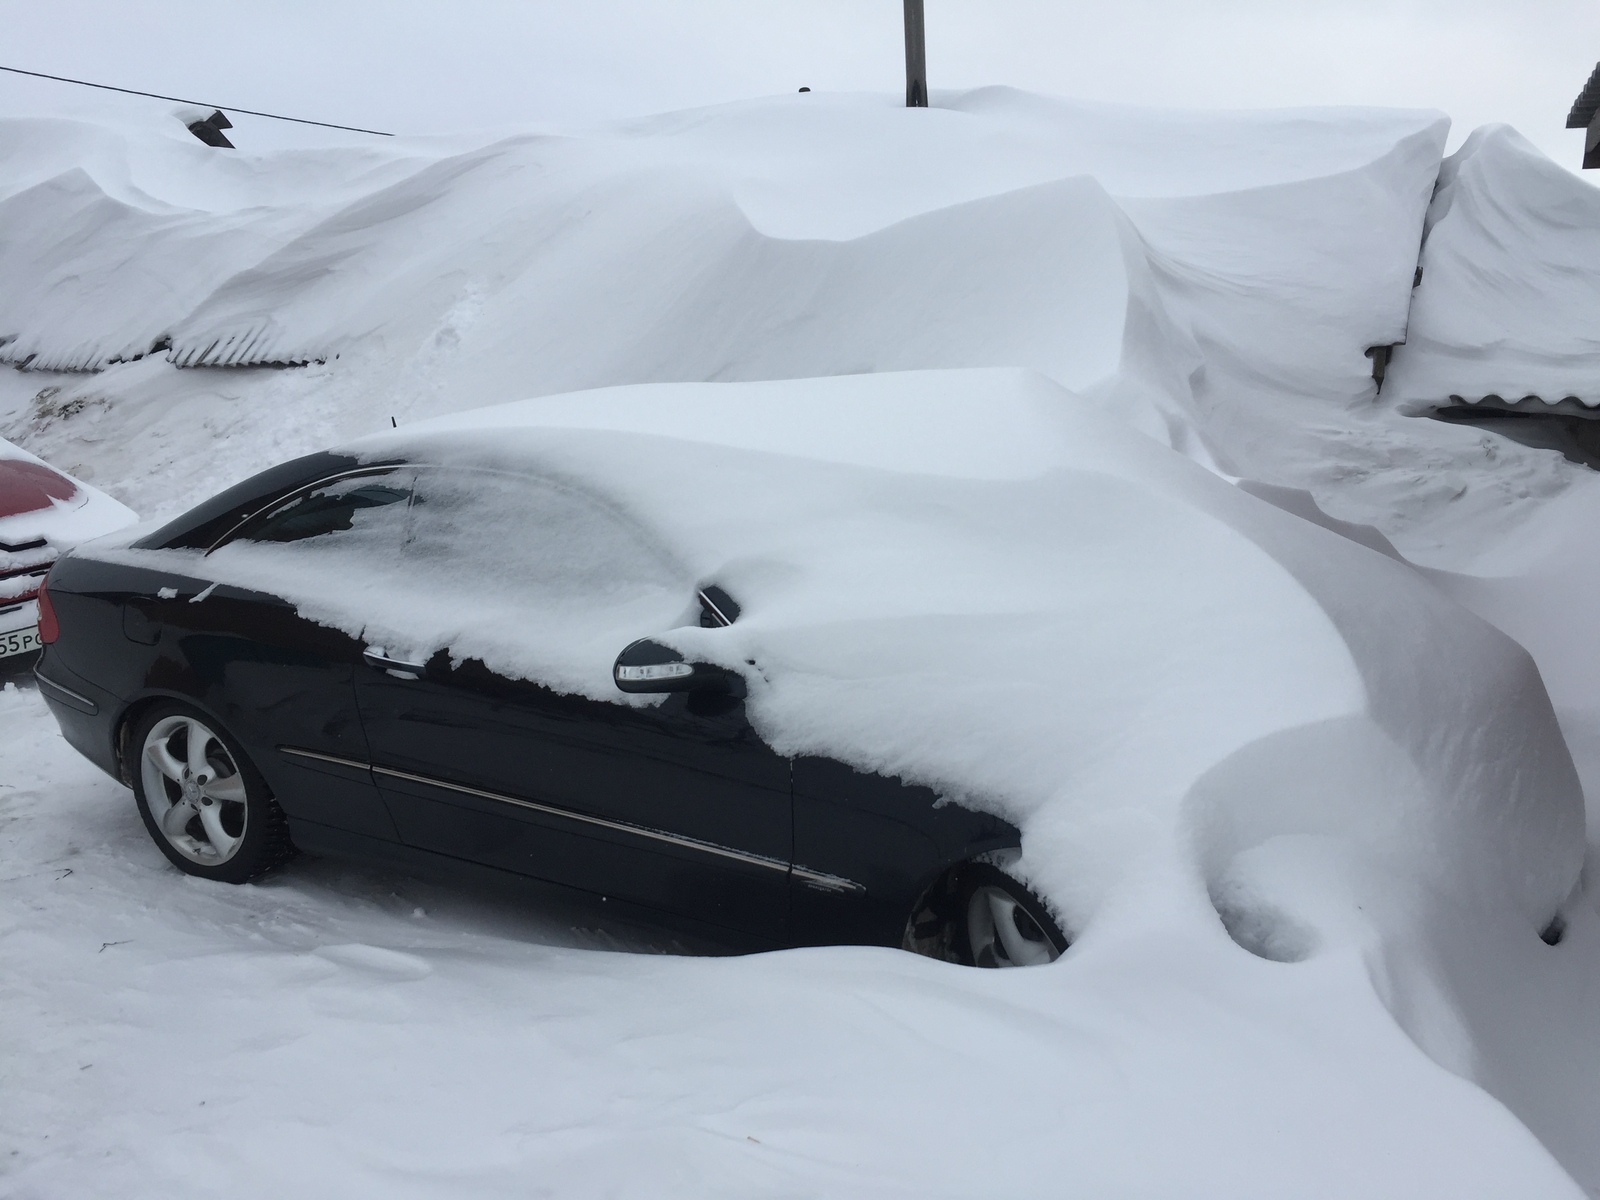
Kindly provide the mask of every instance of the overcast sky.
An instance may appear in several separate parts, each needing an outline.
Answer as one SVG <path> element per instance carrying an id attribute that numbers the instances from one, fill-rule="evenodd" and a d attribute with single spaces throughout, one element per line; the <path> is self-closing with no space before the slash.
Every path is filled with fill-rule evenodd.
<path id="1" fill-rule="evenodd" d="M 404 132 L 442 132 L 473 127 L 576 122 L 669 110 L 797 89 L 899 92 L 904 87 L 900 0 L 122 0 L 0 0 L 5 35 L 0 63 L 221 103 Z M 1600 56 L 1599 0 L 927 0 L 929 74 L 934 89 L 1003 84 L 1085 99 L 1183 107 L 1261 107 L 1348 104 L 1441 108 L 1456 120 L 1456 141 L 1477 124 L 1505 120 L 1567 166 L 1581 157 L 1581 134 L 1563 130 L 1565 113 Z M 7 79 L 0 87 L 0 104 L 10 113 L 133 103 L 41 81 Z"/>

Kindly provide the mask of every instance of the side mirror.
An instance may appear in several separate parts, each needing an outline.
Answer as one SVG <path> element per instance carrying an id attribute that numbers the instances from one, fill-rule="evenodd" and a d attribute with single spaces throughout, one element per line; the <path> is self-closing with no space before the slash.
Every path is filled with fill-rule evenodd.
<path id="1" fill-rule="evenodd" d="M 627 693 L 655 693 L 713 691 L 734 697 L 743 697 L 746 691 L 744 679 L 737 673 L 713 664 L 687 662 L 681 652 L 650 639 L 641 639 L 631 644 L 620 653 L 614 665 L 613 675 L 616 688 Z"/>

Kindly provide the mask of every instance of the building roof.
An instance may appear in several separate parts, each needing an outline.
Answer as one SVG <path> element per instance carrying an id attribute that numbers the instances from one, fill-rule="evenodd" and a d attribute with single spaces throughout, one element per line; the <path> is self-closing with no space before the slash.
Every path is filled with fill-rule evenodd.
<path id="1" fill-rule="evenodd" d="M 1587 128 L 1600 108 L 1600 64 L 1597 64 L 1583 89 L 1575 101 L 1566 121 L 1566 128 Z"/>

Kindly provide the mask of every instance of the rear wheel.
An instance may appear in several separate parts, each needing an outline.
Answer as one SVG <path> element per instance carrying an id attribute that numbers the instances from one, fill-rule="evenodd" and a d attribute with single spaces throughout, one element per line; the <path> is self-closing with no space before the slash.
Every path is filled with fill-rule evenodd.
<path id="1" fill-rule="evenodd" d="M 136 757 L 129 770 L 141 816 L 153 839 L 170 861 L 189 874 L 223 882 L 244 883 L 289 857 L 293 851 L 286 819 L 257 771 L 234 741 L 209 717 L 185 705 L 164 702 L 141 718 L 128 745 Z"/>
<path id="2" fill-rule="evenodd" d="M 955 926 L 953 942 L 958 958 L 967 965 L 989 968 L 1032 966 L 1050 963 L 1062 954 L 1070 943 L 1044 905 L 1028 888 L 993 865 L 980 863 L 967 866 L 957 880 L 951 913 Z"/>

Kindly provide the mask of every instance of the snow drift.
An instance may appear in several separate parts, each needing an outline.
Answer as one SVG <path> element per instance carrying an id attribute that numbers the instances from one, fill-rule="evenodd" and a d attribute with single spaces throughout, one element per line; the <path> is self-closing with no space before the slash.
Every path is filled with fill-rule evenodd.
<path id="1" fill-rule="evenodd" d="M 0 297 L 0 361 L 54 371 L 95 371 L 117 362 L 140 359 L 166 340 L 175 324 L 220 285 L 358 196 L 415 167 L 390 151 L 303 152 L 269 170 L 242 158 L 206 157 L 207 147 L 141 131 L 132 134 L 140 152 L 130 156 L 129 133 L 57 118 L 0 121 L 0 276 L 12 283 Z"/>
<path id="2" fill-rule="evenodd" d="M 1203 463 L 1263 484 L 1307 491 L 1336 519 L 1376 526 L 1409 553 L 1451 566 L 1457 523 L 1508 529 L 1571 478 L 1545 453 L 1504 450 L 1485 484 L 1481 443 L 1466 432 L 1401 419 L 1377 404 L 1367 349 L 1404 340 L 1419 242 L 1448 127 L 1439 113 L 1335 110 L 1212 114 L 1145 112 L 1071 103 L 993 88 L 939 97 L 933 109 L 910 111 L 877 97 L 809 95 L 768 99 L 584 130 L 483 139 L 398 140 L 360 149 L 219 155 L 172 125 L 115 131 L 67 121 L 0 122 L 0 234 L 0 358 L 31 368 L 0 383 L 9 434 L 70 468 L 87 441 L 141 512 L 173 511 L 255 467 L 397 422 L 535 395 L 628 383 L 782 378 L 943 367 L 1024 367 L 1041 372 Z M 243 457 L 196 458 L 162 432 L 168 419 L 232 440 Z M 201 363 L 308 364 L 295 371 L 203 370 Z"/>
<path id="3" fill-rule="evenodd" d="M 368 154 L 369 191 L 329 187 L 321 153 L 271 156 L 279 184 L 256 205 L 238 207 L 239 167 L 189 155 L 183 174 L 228 175 L 221 197 L 200 208 L 192 182 L 172 185 L 173 201 L 124 187 L 115 194 L 81 166 L 50 174 L 36 122 L 13 122 L 0 147 L 7 174 L 40 180 L 0 201 L 0 271 L 15 283 L 16 308 L 0 308 L 0 357 L 38 369 L 96 369 L 156 352 L 175 366 L 297 364 L 379 353 L 392 382 L 388 411 L 405 415 L 626 382 L 763 379 L 940 367 L 1026 366 L 1123 413 L 1129 420 L 1192 452 L 1247 463 L 1248 439 L 1231 429 L 1215 397 L 1262 399 L 1261 363 L 1276 363 L 1268 386 L 1365 398 L 1369 385 L 1364 347 L 1401 338 L 1415 248 L 1445 129 L 1435 114 L 1243 114 L 1204 119 L 1067 105 L 991 88 L 922 113 L 815 95 L 616 126 L 581 137 L 519 136 L 482 146 L 414 145 Z M 115 177 L 158 156 L 136 143 L 116 154 L 95 146 L 95 173 Z M 1321 237 L 1303 237 L 1307 208 L 1319 211 Z"/>

